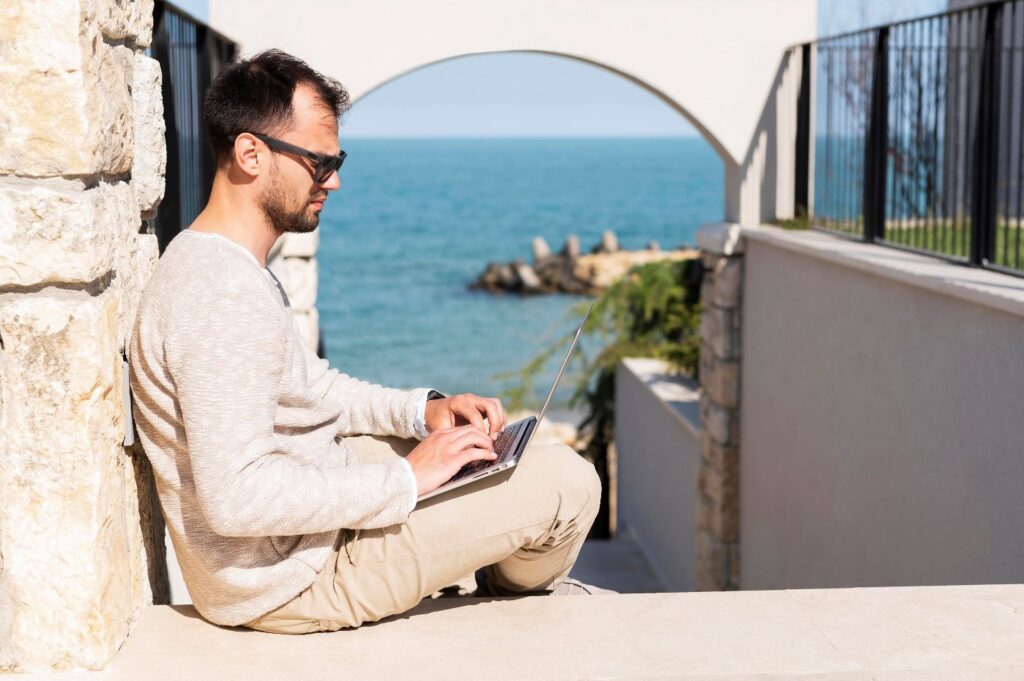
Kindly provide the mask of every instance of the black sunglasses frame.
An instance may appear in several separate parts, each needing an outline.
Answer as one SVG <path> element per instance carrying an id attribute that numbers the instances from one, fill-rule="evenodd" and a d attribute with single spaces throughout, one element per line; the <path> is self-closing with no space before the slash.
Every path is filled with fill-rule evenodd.
<path id="1" fill-rule="evenodd" d="M 250 133 L 273 149 L 284 151 L 299 155 L 314 161 L 315 165 L 312 178 L 318 183 L 323 183 L 335 172 L 339 170 L 347 156 L 347 152 L 343 150 L 336 156 L 322 155 L 261 133 Z M 231 135 L 228 140 L 234 143 L 238 135 Z"/>

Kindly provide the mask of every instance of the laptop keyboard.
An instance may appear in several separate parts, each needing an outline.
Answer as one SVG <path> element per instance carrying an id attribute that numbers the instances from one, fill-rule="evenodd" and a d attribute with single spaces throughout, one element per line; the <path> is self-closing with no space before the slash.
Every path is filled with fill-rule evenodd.
<path id="1" fill-rule="evenodd" d="M 527 425 L 528 421 L 521 421 L 508 427 L 500 432 L 493 445 L 493 449 L 497 455 L 497 459 L 493 461 L 485 460 L 479 460 L 468 463 L 461 468 L 448 482 L 455 481 L 479 472 L 489 467 L 503 462 L 510 454 L 512 444 L 521 430 Z"/>

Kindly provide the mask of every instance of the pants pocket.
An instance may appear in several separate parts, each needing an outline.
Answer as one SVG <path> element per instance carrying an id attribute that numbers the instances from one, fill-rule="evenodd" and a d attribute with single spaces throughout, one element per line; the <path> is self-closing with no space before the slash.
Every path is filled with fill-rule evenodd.
<path id="1" fill-rule="evenodd" d="M 358 566 L 357 541 L 360 535 L 360 530 L 356 529 L 343 529 L 341 535 L 337 563 L 335 567 L 335 572 L 344 567 L 344 562 L 353 567 Z"/>

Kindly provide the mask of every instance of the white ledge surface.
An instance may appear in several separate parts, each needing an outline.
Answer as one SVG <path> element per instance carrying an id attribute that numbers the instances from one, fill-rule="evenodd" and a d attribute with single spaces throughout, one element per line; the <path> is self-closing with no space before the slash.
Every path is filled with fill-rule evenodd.
<path id="1" fill-rule="evenodd" d="M 1019 316 L 1024 316 L 1024 278 L 956 264 L 940 259 L 880 245 L 867 243 L 815 230 L 784 230 L 778 227 L 763 226 L 743 228 L 743 236 L 751 241 L 767 243 L 792 251 L 813 256 L 845 266 L 1004 311 Z"/>
<path id="2" fill-rule="evenodd" d="M 1024 679 L 1024 585 L 998 585 L 744 592 L 647 594 L 577 597 L 535 597 L 489 601 L 478 599 L 445 599 L 429 602 L 404 616 L 355 630 L 292 636 L 216 627 L 205 622 L 188 606 L 151 606 L 109 671 L 15 676 L 11 679 L 54 678 L 178 680 L 385 679 L 392 681 L 432 679 L 682 679 L 776 681 L 781 679 L 851 681 Z"/>

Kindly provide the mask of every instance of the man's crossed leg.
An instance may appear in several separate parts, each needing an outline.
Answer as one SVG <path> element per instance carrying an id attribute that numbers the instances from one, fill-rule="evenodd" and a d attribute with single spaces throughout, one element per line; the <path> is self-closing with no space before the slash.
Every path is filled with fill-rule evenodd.
<path id="1" fill-rule="evenodd" d="M 417 506 L 405 524 L 372 530 L 341 530 L 333 552 L 311 586 L 289 602 L 244 626 L 264 631 L 295 634 L 354 627 L 411 609 L 424 597 L 483 567 L 491 593 L 510 594 L 551 590 L 567 576 L 576 559 L 597 513 L 601 495 L 600 483 L 593 466 L 565 445 L 532 445 L 526 450 L 518 465 L 511 470 L 439 496 Z M 417 441 L 365 436 L 346 439 L 363 464 L 407 454 Z"/>

